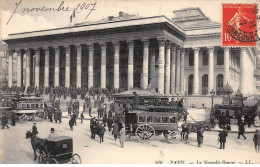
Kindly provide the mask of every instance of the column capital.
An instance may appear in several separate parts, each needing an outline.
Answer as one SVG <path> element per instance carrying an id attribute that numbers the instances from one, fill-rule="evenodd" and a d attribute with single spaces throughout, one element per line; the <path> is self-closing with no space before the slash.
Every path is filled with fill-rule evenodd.
<path id="1" fill-rule="evenodd" d="M 171 44 L 171 49 L 172 51 L 176 51 L 176 49 L 177 45 L 174 43 Z"/>
<path id="2" fill-rule="evenodd" d="M 66 52 L 70 51 L 70 45 L 65 45 L 67 46 L 64 46 Z"/>
<path id="3" fill-rule="evenodd" d="M 210 51 L 208 52 L 213 52 L 214 50 L 214 46 L 210 46 L 206 48 Z"/>
<path id="4" fill-rule="evenodd" d="M 89 50 L 92 51 L 94 50 L 94 45 L 92 44 L 87 44 Z"/>
<path id="5" fill-rule="evenodd" d="M 176 49 L 179 53 L 181 51 L 181 47 L 178 45 L 177 44 Z"/>
<path id="6" fill-rule="evenodd" d="M 149 39 L 143 39 L 141 40 L 143 44 L 143 47 L 149 47 Z"/>
<path id="7" fill-rule="evenodd" d="M 134 41 L 132 40 L 128 40 L 127 43 L 129 48 L 133 48 L 134 46 Z"/>
<path id="8" fill-rule="evenodd" d="M 166 49 L 170 49 L 171 47 L 171 42 L 170 41 L 166 41 Z"/>
<path id="9" fill-rule="evenodd" d="M 28 48 L 27 48 L 23 50 L 27 53 L 30 53 L 31 50 Z"/>
<path id="10" fill-rule="evenodd" d="M 223 47 L 224 51 L 229 51 L 231 48 L 232 47 Z"/>
<path id="11" fill-rule="evenodd" d="M 119 49 L 120 45 L 120 42 L 119 41 L 116 41 L 112 42 L 115 48 L 116 47 L 117 48 L 118 47 Z"/>
<path id="12" fill-rule="evenodd" d="M 16 51 L 17 55 L 21 56 L 22 52 L 22 50 L 20 49 Z"/>
<path id="13" fill-rule="evenodd" d="M 33 48 L 35 52 L 35 54 L 39 54 L 40 52 L 40 48 Z"/>
<path id="14" fill-rule="evenodd" d="M 107 47 L 106 42 L 102 42 L 100 43 L 99 43 L 101 47 L 101 49 L 106 49 L 106 45 Z"/>
<path id="15" fill-rule="evenodd" d="M 165 38 L 159 38 L 157 39 L 159 42 L 159 46 L 165 46 L 165 42 L 166 42 Z"/>
<path id="16" fill-rule="evenodd" d="M 82 50 L 82 45 L 80 44 L 76 44 L 78 45 L 75 45 L 77 52 Z"/>
<path id="17" fill-rule="evenodd" d="M 193 47 L 192 50 L 193 48 L 194 52 L 199 52 L 200 48 L 198 47 Z"/>
<path id="18" fill-rule="evenodd" d="M 54 52 L 59 51 L 59 46 L 53 46 L 53 49 L 56 51 Z"/>
<path id="19" fill-rule="evenodd" d="M 185 53 L 185 48 L 181 47 L 180 50 L 182 54 Z"/>
<path id="20" fill-rule="evenodd" d="M 43 47 L 43 50 L 46 51 L 44 52 L 49 51 L 49 47 Z"/>

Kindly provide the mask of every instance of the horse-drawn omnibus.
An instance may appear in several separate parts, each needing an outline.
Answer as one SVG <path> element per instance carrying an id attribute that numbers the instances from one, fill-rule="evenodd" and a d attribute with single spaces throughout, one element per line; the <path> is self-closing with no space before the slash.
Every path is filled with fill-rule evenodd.
<path id="1" fill-rule="evenodd" d="M 179 114 L 175 112 L 176 113 L 166 112 L 149 112 L 142 110 L 136 110 L 126 113 L 125 118 L 125 124 L 126 134 L 130 136 L 137 136 L 139 141 L 143 141 L 150 140 L 156 135 L 160 135 L 163 134 L 164 137 L 171 143 L 177 143 L 179 142 L 181 138 L 180 133 L 178 129 Z"/>

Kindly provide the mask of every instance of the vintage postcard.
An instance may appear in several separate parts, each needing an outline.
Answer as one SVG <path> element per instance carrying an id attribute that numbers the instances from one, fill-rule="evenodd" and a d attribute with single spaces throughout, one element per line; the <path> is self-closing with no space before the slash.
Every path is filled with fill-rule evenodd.
<path id="1" fill-rule="evenodd" d="M 0 164 L 174 164 L 260 164 L 260 87 L 259 0 L 147 0 L 1 0 L 0 31 L 1 35 L 0 52 Z"/>

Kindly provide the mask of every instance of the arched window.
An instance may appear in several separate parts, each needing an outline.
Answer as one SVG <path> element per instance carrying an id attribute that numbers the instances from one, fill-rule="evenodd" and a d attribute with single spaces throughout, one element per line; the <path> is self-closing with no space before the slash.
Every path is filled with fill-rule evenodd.
<path id="1" fill-rule="evenodd" d="M 206 74 L 202 76 L 202 95 L 207 95 L 208 91 L 208 75 Z"/>
<path id="2" fill-rule="evenodd" d="M 191 95 L 192 95 L 193 91 L 193 75 L 189 75 L 188 80 L 188 94 Z"/>
<path id="3" fill-rule="evenodd" d="M 189 54 L 189 66 L 194 66 L 194 51 L 190 51 Z"/>
<path id="4" fill-rule="evenodd" d="M 217 52 L 217 65 L 224 65 L 224 51 L 225 50 L 221 49 Z"/>
<path id="5" fill-rule="evenodd" d="M 218 95 L 222 95 L 223 93 L 223 76 L 224 75 L 220 74 L 218 76 L 217 74 L 216 81 L 216 94 Z"/>
<path id="6" fill-rule="evenodd" d="M 202 65 L 204 66 L 208 65 L 208 62 L 209 54 L 208 50 L 205 50 L 203 53 Z"/>

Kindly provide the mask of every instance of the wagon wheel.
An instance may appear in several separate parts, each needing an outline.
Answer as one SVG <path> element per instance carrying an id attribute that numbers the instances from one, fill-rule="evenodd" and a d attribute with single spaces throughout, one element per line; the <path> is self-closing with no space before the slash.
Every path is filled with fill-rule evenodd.
<path id="1" fill-rule="evenodd" d="M 177 144 L 177 142 L 178 144 L 181 138 L 180 132 L 178 131 L 171 131 L 167 136 L 166 134 L 167 138 L 166 139 L 171 143 Z"/>
<path id="2" fill-rule="evenodd" d="M 146 124 L 141 124 L 143 125 L 139 125 L 137 128 L 135 133 L 138 138 L 139 141 L 144 141 L 151 140 L 154 135 L 155 137 L 155 132 L 154 128 L 150 125 Z"/>
<path id="3" fill-rule="evenodd" d="M 74 153 L 71 159 L 72 164 L 81 164 L 81 162 L 82 164 L 81 159 L 79 155 L 75 153 L 75 155 Z"/>
<path id="4" fill-rule="evenodd" d="M 46 164 L 47 160 L 45 156 L 41 154 L 39 156 L 39 164 Z"/>
<path id="5" fill-rule="evenodd" d="M 51 158 L 48 162 L 50 164 L 58 164 L 57 160 L 55 158 Z"/>

